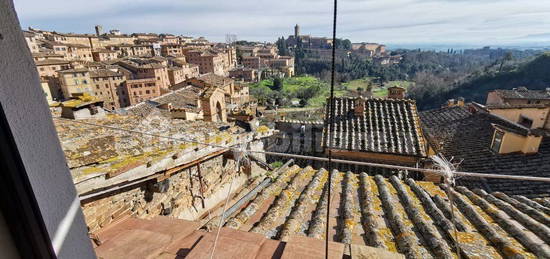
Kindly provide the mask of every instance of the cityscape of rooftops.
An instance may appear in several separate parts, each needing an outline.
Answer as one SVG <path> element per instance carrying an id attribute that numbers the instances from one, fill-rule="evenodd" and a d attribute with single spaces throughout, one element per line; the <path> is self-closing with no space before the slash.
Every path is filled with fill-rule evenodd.
<path id="1" fill-rule="evenodd" d="M 1 78 L 0 100 L 8 139 L 12 138 L 16 150 L 32 150 L 57 157 L 55 167 L 34 171 L 24 152 L 15 152 L 26 170 L 14 173 L 29 177 L 13 178 L 15 187 L 27 180 L 38 217 L 22 209 L 4 215 L 19 254 L 48 252 L 54 258 L 165 258 L 550 258 L 550 51 L 550 3 L 535 0 L 445 1 L 412 0 L 256 1 L 70 1 L 0 0 L 0 74 L 16 76 Z M 28 237 L 13 226 L 12 218 L 30 219 L 45 236 L 26 245 L 19 244 Z M 44 132 L 56 147 L 25 144 L 22 127 Z M 50 174 L 59 177 L 53 188 L 44 188 Z M 65 194 L 72 203 L 50 202 Z M 31 103 L 38 114 L 30 114 L 24 103 Z M 44 113 L 46 118 L 30 119 Z"/>

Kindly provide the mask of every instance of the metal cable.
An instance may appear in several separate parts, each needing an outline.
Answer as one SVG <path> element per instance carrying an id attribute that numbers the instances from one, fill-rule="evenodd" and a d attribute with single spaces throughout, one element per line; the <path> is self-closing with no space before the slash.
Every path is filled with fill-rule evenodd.
<path id="1" fill-rule="evenodd" d="M 329 116 L 328 131 L 328 138 L 329 144 L 332 139 L 332 132 L 335 114 L 334 113 L 334 95 L 335 73 L 335 64 L 336 42 L 337 11 L 337 0 L 334 0 L 333 15 L 332 47 L 332 56 L 331 79 L 329 106 L 328 110 L 330 114 Z M 330 208 L 331 200 L 332 171 L 332 150 L 333 149 L 329 148 L 328 153 L 328 183 L 327 196 L 328 196 L 326 220 L 325 239 L 325 258 L 328 259 L 329 251 L 329 238 L 330 222 L 329 218 L 331 210 Z M 330 144 L 327 146 L 331 146 Z"/>
<path id="2" fill-rule="evenodd" d="M 222 148 L 229 148 L 234 149 L 234 146 L 224 146 L 201 142 L 193 140 L 189 140 L 182 138 L 177 138 L 144 132 L 126 129 L 80 121 L 58 118 L 54 119 L 62 120 L 74 123 L 82 124 L 91 126 L 100 127 L 121 131 L 151 136 L 189 143 L 194 143 L 200 145 Z M 422 168 L 385 164 L 350 160 L 336 159 L 331 159 L 331 162 L 356 165 L 376 167 L 400 170 L 405 170 L 426 173 L 432 173 L 441 176 L 445 176 L 442 170 L 434 169 Z M 457 171 L 454 172 L 454 174 L 458 176 L 467 177 L 489 178 L 496 179 L 521 180 L 529 181 L 550 182 L 550 178 L 546 177 L 538 177 L 514 175 L 505 175 L 481 173 Z M 328 158 L 303 155 L 299 155 L 284 153 L 266 151 L 246 150 L 249 153 L 256 153 L 281 157 L 294 158 L 328 162 Z M 242 143 L 237 143 L 237 145 Z"/>

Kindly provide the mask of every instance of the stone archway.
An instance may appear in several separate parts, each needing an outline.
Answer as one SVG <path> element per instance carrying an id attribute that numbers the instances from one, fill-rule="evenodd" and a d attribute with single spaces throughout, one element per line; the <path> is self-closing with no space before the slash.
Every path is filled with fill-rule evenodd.
<path id="1" fill-rule="evenodd" d="M 216 121 L 221 122 L 219 121 L 223 121 L 223 112 L 222 107 L 219 101 L 217 101 L 216 104 L 215 117 L 216 115 Z"/>

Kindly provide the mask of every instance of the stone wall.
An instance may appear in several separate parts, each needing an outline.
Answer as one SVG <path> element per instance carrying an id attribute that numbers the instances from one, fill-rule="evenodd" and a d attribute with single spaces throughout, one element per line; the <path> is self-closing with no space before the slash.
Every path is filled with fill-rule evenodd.
<path id="1" fill-rule="evenodd" d="M 326 157 L 323 147 L 323 134 L 324 126 L 323 122 L 319 121 L 281 120 L 275 123 L 275 128 L 279 132 L 272 136 L 264 139 L 264 144 L 267 151 L 300 155 L 319 157 Z M 341 171 L 364 172 L 368 172 L 372 175 L 379 174 L 387 177 L 393 175 L 397 175 L 400 177 L 407 175 L 416 179 L 421 179 L 419 174 L 415 174 L 411 172 L 402 172 L 397 170 L 348 164 L 349 163 L 337 163 L 333 162 L 332 167 Z M 328 163 L 321 161 L 299 158 L 293 158 L 294 163 L 302 167 L 306 167 L 310 166 L 316 169 L 329 168 Z M 267 157 L 267 162 L 272 163 L 277 161 L 286 162 L 291 158 L 271 155 Z M 377 162 L 366 159 L 356 159 L 343 159 L 349 160 L 369 162 Z"/>
<path id="2" fill-rule="evenodd" d="M 291 153 L 291 154 L 310 155 L 319 155 L 323 153 L 323 150 L 321 140 L 322 140 L 323 122 L 300 121 L 294 120 L 285 121 L 277 121 L 275 124 L 275 129 L 279 131 L 279 133 L 265 140 L 269 142 L 267 147 L 269 151 Z"/>
<path id="3" fill-rule="evenodd" d="M 222 202 L 226 198 L 231 179 L 236 178 L 232 187 L 232 194 L 252 175 L 263 173 L 263 170 L 254 163 L 249 164 L 249 168 L 242 167 L 239 174 L 236 169 L 236 163 L 230 151 L 179 171 L 165 179 L 159 178 L 144 182 L 97 197 L 84 200 L 81 204 L 89 230 L 92 234 L 110 223 L 129 216 L 148 219 L 158 215 L 170 216 L 182 219 L 197 220 L 210 209 Z M 251 149 L 263 149 L 262 142 L 251 144 Z"/>

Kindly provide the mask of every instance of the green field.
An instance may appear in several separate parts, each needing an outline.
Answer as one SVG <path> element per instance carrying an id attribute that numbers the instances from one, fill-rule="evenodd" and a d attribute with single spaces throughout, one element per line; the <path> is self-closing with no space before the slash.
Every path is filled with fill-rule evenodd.
<path id="1" fill-rule="evenodd" d="M 281 79 L 282 85 L 280 89 L 274 89 L 274 79 L 267 79 L 251 85 L 251 94 L 255 96 L 261 103 L 272 103 L 275 99 L 280 107 L 292 107 L 292 101 L 300 100 L 306 107 L 317 107 L 324 106 L 327 98 L 330 94 L 330 87 L 328 83 L 311 76 L 297 76 L 299 77 L 285 78 Z M 393 86 L 399 86 L 407 88 L 413 83 L 406 81 L 392 81 L 386 82 L 382 85 L 374 82 L 376 78 L 370 77 L 354 80 L 344 83 L 340 86 L 336 86 L 335 91 L 335 96 L 344 96 L 349 90 L 353 91 L 362 88 L 365 92 L 370 84 L 372 91 L 373 97 L 380 98 L 387 96 L 387 88 Z"/>
<path id="2" fill-rule="evenodd" d="M 372 77 L 367 77 L 365 78 L 353 80 L 345 83 L 342 83 L 342 86 L 346 87 L 346 89 L 351 90 L 356 90 L 359 88 L 363 88 L 361 89 L 366 90 L 369 85 L 373 85 L 373 86 L 377 85 L 372 81 L 376 78 Z"/>
<path id="3" fill-rule="evenodd" d="M 310 76 L 297 76 L 299 77 L 286 78 L 282 79 L 282 88 L 278 90 L 274 90 L 273 87 L 274 83 L 272 79 L 267 79 L 255 84 L 251 84 L 251 91 L 254 96 L 260 100 L 268 101 L 275 98 L 285 102 L 282 107 L 287 107 L 291 106 L 290 101 L 295 99 L 304 100 L 306 103 L 306 107 L 317 107 L 325 105 L 326 99 L 330 93 L 330 88 L 329 84 L 314 77 Z M 335 96 L 342 96 L 347 91 L 343 88 L 337 88 L 335 91 Z"/>

